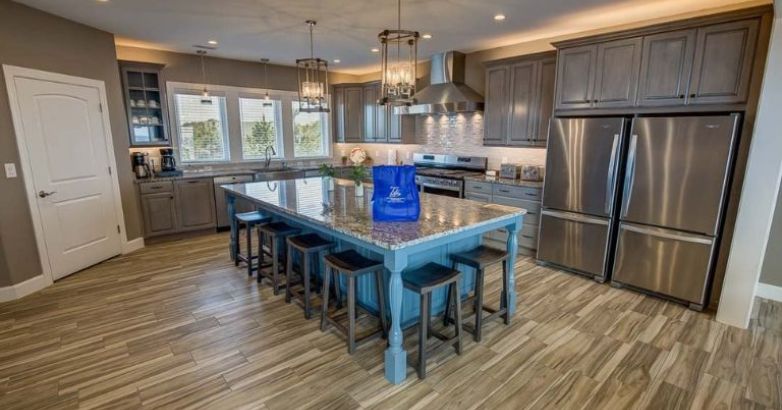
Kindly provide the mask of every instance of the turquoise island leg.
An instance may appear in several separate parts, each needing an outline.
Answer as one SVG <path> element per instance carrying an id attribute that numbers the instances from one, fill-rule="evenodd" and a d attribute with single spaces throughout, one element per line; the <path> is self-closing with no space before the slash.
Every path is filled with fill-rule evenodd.
<path id="1" fill-rule="evenodd" d="M 517 237 L 518 229 L 520 222 L 518 217 L 513 223 L 506 226 L 508 234 L 507 245 L 508 259 L 507 261 L 508 265 L 507 284 L 509 306 L 507 306 L 508 310 L 508 318 L 512 317 L 515 313 L 517 300 L 515 284 L 515 263 L 517 255 Z"/>
<path id="2" fill-rule="evenodd" d="M 385 352 L 385 376 L 388 381 L 394 384 L 400 384 L 405 380 L 407 369 L 407 356 L 402 344 L 403 340 L 403 336 L 401 328 L 402 312 L 403 285 L 401 276 L 402 272 L 407 265 L 407 255 L 401 253 L 404 251 L 390 251 L 385 254 L 384 260 L 384 264 L 390 275 L 388 290 L 391 319 L 391 327 L 388 335 L 389 345 Z"/>

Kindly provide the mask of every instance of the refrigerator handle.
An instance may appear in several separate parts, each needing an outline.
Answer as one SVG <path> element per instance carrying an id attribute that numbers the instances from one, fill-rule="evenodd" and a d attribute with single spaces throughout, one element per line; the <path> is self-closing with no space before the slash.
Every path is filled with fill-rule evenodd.
<path id="1" fill-rule="evenodd" d="M 638 136 L 637 134 L 632 134 L 629 145 L 628 152 L 624 190 L 623 195 L 621 216 L 624 217 L 626 216 L 631 198 L 635 172 L 636 153 Z"/>
<path id="2" fill-rule="evenodd" d="M 543 215 L 550 216 L 556 218 L 572 221 L 590 224 L 597 225 L 607 226 L 609 224 L 608 220 L 595 218 L 580 214 L 575 214 L 571 213 L 561 212 L 550 210 L 544 210 L 540 213 Z"/>
<path id="3" fill-rule="evenodd" d="M 610 214 L 612 201 L 615 193 L 615 182 L 617 170 L 615 168 L 618 146 L 620 134 L 614 134 L 608 168 L 607 180 L 606 183 L 606 195 L 604 207 L 606 214 Z"/>
<path id="4" fill-rule="evenodd" d="M 682 242 L 686 242 L 707 245 L 713 245 L 713 239 L 700 236 L 683 233 L 675 233 L 661 232 L 661 231 L 628 224 L 620 224 L 620 229 L 646 235 L 665 239 L 669 239 Z"/>

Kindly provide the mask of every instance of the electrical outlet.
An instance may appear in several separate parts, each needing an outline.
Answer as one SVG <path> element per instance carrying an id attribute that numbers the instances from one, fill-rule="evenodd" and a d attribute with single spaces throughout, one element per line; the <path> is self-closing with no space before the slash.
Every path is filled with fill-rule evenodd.
<path id="1" fill-rule="evenodd" d="M 15 165 L 15 163 L 4 163 L 6 178 L 15 178 L 17 177 L 17 173 Z"/>

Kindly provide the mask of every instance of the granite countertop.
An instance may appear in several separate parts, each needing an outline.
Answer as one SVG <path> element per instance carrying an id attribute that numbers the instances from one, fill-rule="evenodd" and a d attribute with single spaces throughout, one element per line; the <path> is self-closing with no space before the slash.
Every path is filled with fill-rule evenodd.
<path id="1" fill-rule="evenodd" d="M 420 194 L 421 211 L 419 220 L 414 222 L 377 222 L 372 220 L 372 185 L 364 183 L 364 197 L 357 197 L 355 184 L 350 180 L 334 179 L 334 191 L 329 191 L 328 179 L 320 177 L 294 179 L 226 185 L 222 187 L 239 196 L 274 207 L 278 211 L 308 220 L 332 230 L 373 244 L 383 249 L 396 250 L 497 221 L 510 220 L 527 212 L 523 209 L 494 204 L 482 204 L 478 202 L 438 195 Z"/>
<path id="2" fill-rule="evenodd" d="M 183 175 L 178 176 L 158 177 L 139 179 L 135 179 L 135 183 L 157 182 L 189 179 L 210 178 L 226 176 L 253 175 L 265 172 L 300 172 L 315 171 L 319 170 L 320 165 L 308 165 L 306 166 L 290 166 L 283 168 L 276 166 L 266 169 L 262 167 L 254 168 L 227 168 L 217 169 L 195 170 L 183 170 Z M 332 166 L 336 169 L 348 168 L 350 166 L 334 163 Z"/>
<path id="3" fill-rule="evenodd" d="M 532 188 L 543 188 L 543 181 L 526 181 L 518 179 L 512 179 L 502 178 L 491 176 L 466 176 L 464 180 L 469 180 L 488 183 L 504 185 L 515 186 L 527 187 Z"/>

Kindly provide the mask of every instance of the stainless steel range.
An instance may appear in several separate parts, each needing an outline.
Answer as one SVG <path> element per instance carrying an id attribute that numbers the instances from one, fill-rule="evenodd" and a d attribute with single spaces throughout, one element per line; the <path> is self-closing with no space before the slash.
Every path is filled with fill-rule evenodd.
<path id="1" fill-rule="evenodd" d="M 464 194 L 464 176 L 480 176 L 485 173 L 488 163 L 488 157 L 481 157 L 461 156 L 442 154 L 414 154 L 414 164 L 416 168 L 416 174 L 415 181 L 421 192 L 463 198 Z"/>

